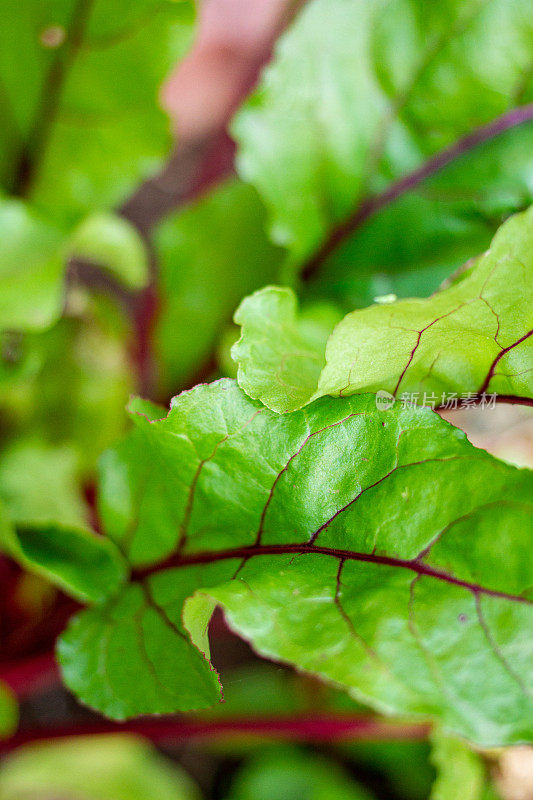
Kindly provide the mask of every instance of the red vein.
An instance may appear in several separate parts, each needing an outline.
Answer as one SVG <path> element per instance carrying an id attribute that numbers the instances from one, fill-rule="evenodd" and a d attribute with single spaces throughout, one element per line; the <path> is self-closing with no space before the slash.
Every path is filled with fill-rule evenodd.
<path id="1" fill-rule="evenodd" d="M 526 597 L 487 588 L 478 584 L 463 580 L 415 559 L 410 560 L 337 548 L 300 543 L 278 545 L 244 546 L 215 551 L 203 551 L 187 554 L 176 554 L 160 564 L 153 566 L 134 570 L 132 574 L 133 579 L 138 580 L 166 569 L 204 564 L 224 560 L 248 558 L 263 555 L 303 555 L 318 554 L 344 560 L 352 560 L 410 570 L 421 576 L 425 576 L 467 589 L 475 595 L 481 594 L 533 605 L 533 601 Z"/>
<path id="2" fill-rule="evenodd" d="M 420 344 L 423 333 L 426 331 L 438 322 L 453 314 L 457 311 L 464 307 L 465 303 L 463 303 L 452 310 L 434 319 L 418 332 L 417 340 L 411 352 L 407 362 L 402 372 L 399 377 L 396 385 L 392 394 L 396 395 L 407 370 L 412 362 L 415 354 Z"/>
<path id="3" fill-rule="evenodd" d="M 525 334 L 518 340 L 507 347 L 502 349 L 498 354 L 492 363 L 488 373 L 482 385 L 478 391 L 478 394 L 483 394 L 487 389 L 494 374 L 496 368 L 500 360 L 510 351 L 522 343 L 533 335 L 533 329 Z M 510 396 L 500 395 L 500 397 L 512 397 Z M 528 405 L 533 405 L 533 402 L 524 404 Z"/>
<path id="4" fill-rule="evenodd" d="M 275 489 L 280 479 L 287 471 L 290 467 L 294 459 L 301 453 L 304 448 L 313 437 L 323 433 L 328 430 L 344 423 L 354 417 L 364 414 L 364 412 L 353 413 L 342 419 L 316 431 L 310 432 L 296 451 L 288 460 L 284 467 L 280 471 L 277 475 L 272 485 L 267 499 L 262 511 L 259 525 L 256 536 L 255 545 L 259 546 L 261 542 L 266 514 L 273 498 Z"/>
<path id="5" fill-rule="evenodd" d="M 485 637 L 494 654 L 501 664 L 504 669 L 513 681 L 517 683 L 523 693 L 528 697 L 532 696 L 531 692 L 519 675 L 513 668 L 504 655 L 493 636 L 485 619 L 478 594 L 475 598 L 476 609 L 478 620 Z"/>
<path id="6" fill-rule="evenodd" d="M 324 243 L 305 265 L 301 276 L 305 280 L 312 278 L 321 265 L 347 237 L 365 222 L 368 218 L 442 169 L 449 164 L 469 151 L 513 128 L 533 119 L 533 102 L 507 112 L 488 123 L 476 129 L 460 139 L 452 145 L 439 152 L 418 168 L 392 184 L 381 194 L 365 199 L 346 220 L 334 229 Z"/>
<path id="7" fill-rule="evenodd" d="M 435 407 L 434 411 L 452 411 L 459 410 L 466 407 L 471 408 L 480 404 L 486 403 L 488 400 L 492 400 L 492 395 L 478 392 L 470 395 L 468 399 L 458 398 L 457 406 L 452 407 L 448 407 L 444 404 Z M 517 395 L 513 395 L 495 394 L 494 398 L 494 402 L 499 403 L 520 405 L 533 407 L 533 398 L 525 397 Z"/>

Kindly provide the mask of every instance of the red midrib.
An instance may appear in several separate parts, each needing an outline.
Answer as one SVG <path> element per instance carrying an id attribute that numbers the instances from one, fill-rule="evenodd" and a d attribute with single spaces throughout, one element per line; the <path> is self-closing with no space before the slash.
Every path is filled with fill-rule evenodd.
<path id="1" fill-rule="evenodd" d="M 467 589 L 476 595 L 481 594 L 533 605 L 533 600 L 520 595 L 515 595 L 489 588 L 458 578 L 416 559 L 408 560 L 387 556 L 315 545 L 311 546 L 296 543 L 292 544 L 249 546 L 230 548 L 218 551 L 201 551 L 194 553 L 174 555 L 158 565 L 132 570 L 132 579 L 141 579 L 167 569 L 197 565 L 232 559 L 248 559 L 253 557 L 271 555 L 301 555 L 320 554 L 343 560 L 351 560 L 388 566 L 409 570 L 421 576 L 425 576 Z"/>

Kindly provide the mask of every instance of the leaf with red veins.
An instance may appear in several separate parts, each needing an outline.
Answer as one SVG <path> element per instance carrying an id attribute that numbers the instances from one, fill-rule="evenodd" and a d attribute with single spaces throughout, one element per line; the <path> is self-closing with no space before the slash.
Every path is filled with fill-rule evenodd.
<path id="1" fill-rule="evenodd" d="M 116 719 L 204 707 L 219 699 L 220 687 L 209 655 L 208 624 L 215 606 L 221 604 L 230 627 L 261 654 L 344 687 L 354 697 L 383 712 L 437 720 L 466 738 L 484 745 L 508 744 L 532 737 L 531 663 L 528 630 L 533 617 L 530 554 L 533 541 L 533 473 L 502 463 L 470 444 L 464 434 L 427 409 L 377 409 L 372 395 L 335 400 L 324 398 L 291 415 L 279 415 L 251 400 L 229 379 L 198 387 L 175 398 L 166 417 L 158 420 L 155 408 L 133 404 L 134 431 L 103 458 L 100 481 L 100 510 L 103 527 L 126 556 L 132 569 L 127 586 L 113 598 L 78 615 L 61 638 L 58 651 L 66 683 L 83 702 Z"/>
<path id="2" fill-rule="evenodd" d="M 383 390 L 397 397 L 406 395 L 416 403 L 443 404 L 448 397 L 469 393 L 479 395 L 496 393 L 504 398 L 531 404 L 533 391 L 533 208 L 509 219 L 498 231 L 488 251 L 450 285 L 426 299 L 406 299 L 353 311 L 332 329 L 325 348 L 318 339 L 313 347 L 300 331 L 301 317 L 292 290 L 284 287 L 268 287 L 245 299 L 234 317 L 241 326 L 241 337 L 231 352 L 239 365 L 238 378 L 240 386 L 251 396 L 278 412 L 292 411 L 324 395 L 342 396 Z M 287 353 L 301 352 L 300 360 L 287 361 Z M 282 382 L 279 369 L 283 363 L 285 367 Z"/>

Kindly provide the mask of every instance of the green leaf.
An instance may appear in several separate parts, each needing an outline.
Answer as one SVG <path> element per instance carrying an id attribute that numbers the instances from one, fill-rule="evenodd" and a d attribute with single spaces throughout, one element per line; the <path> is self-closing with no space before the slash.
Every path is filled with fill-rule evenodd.
<path id="1" fill-rule="evenodd" d="M 109 735 L 90 737 L 78 737 L 57 742 L 45 742 L 21 748 L 4 760 L 0 769 L 0 800 L 19 800 L 32 797 L 67 797 L 71 800 L 159 800 L 197 800 L 199 794 L 188 775 L 175 764 L 162 757 L 156 750 L 142 740 L 127 736 Z"/>
<path id="2" fill-rule="evenodd" d="M 0 72 L 2 127 L 0 134 L 0 190 L 28 200 L 2 199 L 0 203 L 0 236 L 3 244 L 0 259 L 0 330 L 37 330 L 48 327 L 59 317 L 63 303 L 63 276 L 67 255 L 74 251 L 108 267 L 135 289 L 146 281 L 146 254 L 140 239 L 128 223 L 105 213 L 123 202 L 143 179 L 156 172 L 171 149 L 170 125 L 157 100 L 161 83 L 190 43 L 194 10 L 191 0 L 139 0 L 133 4 L 118 0 L 29 0 L 22 12 L 15 0 L 5 0 L 0 10 Z M 73 246 L 68 242 L 74 230 Z"/>
<path id="3" fill-rule="evenodd" d="M 78 464 L 76 454 L 70 446 L 55 447 L 31 440 L 23 440 L 13 444 L 5 449 L 0 460 L 0 499 L 5 505 L 13 522 L 18 523 L 34 523 L 55 521 L 68 525 L 80 526 L 87 522 L 87 509 L 81 498 L 78 477 Z"/>
<path id="4" fill-rule="evenodd" d="M 364 774 L 368 770 L 374 773 L 378 771 L 380 775 L 385 777 L 388 785 L 397 797 L 402 800 L 427 800 L 434 777 L 434 771 L 428 762 L 429 748 L 426 741 L 412 741 L 399 739 L 392 741 L 359 741 L 342 745 L 343 752 L 347 752 L 351 763 Z"/>
<path id="5" fill-rule="evenodd" d="M 339 800 L 370 800 L 370 794 L 359 786 L 336 764 L 316 755 L 288 747 L 268 748 L 247 763 L 234 778 L 227 800 L 303 800 Z"/>
<path id="6" fill-rule="evenodd" d="M 239 364 L 238 379 L 241 386 L 249 395 L 279 412 L 291 411 L 323 395 L 344 396 L 360 392 L 382 390 L 396 396 L 406 395 L 410 400 L 438 405 L 454 393 L 456 398 L 463 393 L 489 393 L 533 397 L 533 371 L 530 367 L 533 351 L 533 213 L 532 209 L 511 218 L 500 228 L 489 250 L 447 288 L 424 300 L 412 299 L 376 305 L 349 313 L 331 333 L 325 351 L 318 341 L 313 347 L 302 333 L 293 292 L 287 288 L 269 287 L 244 300 L 234 319 L 242 324 L 242 337 L 232 350 Z M 326 364 L 320 372 L 324 357 Z"/>
<path id="7" fill-rule="evenodd" d="M 158 594 L 149 587 L 133 584 L 103 609 L 96 607 L 75 617 L 58 642 L 57 655 L 66 685 L 87 705 L 114 719 L 121 720 L 145 714 L 158 714 L 206 708 L 220 700 L 220 686 L 215 672 L 208 665 L 209 652 L 205 641 L 203 653 L 192 645 L 181 621 L 183 602 L 205 578 L 197 568 L 181 574 L 179 583 L 167 581 Z M 226 579 L 226 573 L 218 569 L 215 573 L 215 581 Z"/>
<path id="8" fill-rule="evenodd" d="M 81 600 L 95 602 L 104 600 L 115 592 L 126 577 L 126 567 L 115 546 L 109 539 L 94 534 L 85 529 L 87 521 L 87 510 L 81 498 L 77 477 L 78 467 L 76 455 L 71 446 L 53 447 L 30 441 L 23 441 L 8 448 L 0 461 L 0 499 L 1 507 L 0 550 L 7 553 L 25 568 L 44 577 Z"/>
<path id="9" fill-rule="evenodd" d="M 455 800 L 459 796 L 465 800 L 483 800 L 487 781 L 486 768 L 480 756 L 474 752 L 461 740 L 444 735 L 438 730 L 432 737 L 433 742 L 432 761 L 437 771 L 437 778 L 433 787 L 430 800 Z"/>
<path id="10" fill-rule="evenodd" d="M 241 336 L 232 348 L 231 353 L 238 366 L 238 383 L 251 398 L 258 399 L 270 408 L 279 411 L 294 410 L 306 404 L 315 394 L 319 379 L 326 362 L 326 343 L 340 316 L 332 307 L 307 307 L 298 314 L 297 297 L 291 288 L 271 286 L 260 290 L 242 301 L 234 316 L 234 322 L 242 327 Z"/>
<path id="11" fill-rule="evenodd" d="M 400 297 L 427 296 L 474 254 L 485 251 L 498 227 L 507 216 L 529 205 L 533 200 L 530 163 L 533 138 L 533 121 L 506 133 L 466 154 L 425 181 L 419 190 L 405 193 L 370 216 L 328 256 L 309 288 L 303 287 L 304 294 L 324 296 L 343 303 L 346 311 L 371 304 L 376 296 L 393 293 Z"/>
<path id="12" fill-rule="evenodd" d="M 127 352 L 130 329 L 112 301 L 102 296 L 93 296 L 81 290 L 69 292 L 69 313 L 49 330 L 39 334 L 6 337 L 3 355 L 6 361 L 5 378 L 0 384 L 0 411 L 5 421 L 3 431 L 5 452 L 28 440 L 31 430 L 30 450 L 33 443 L 38 448 L 57 448 L 64 453 L 69 449 L 71 463 L 77 462 L 78 481 L 93 481 L 96 460 L 103 450 L 124 434 L 126 427 L 124 408 L 134 387 L 134 376 Z M 52 519 L 65 521 L 62 506 L 70 507 L 61 493 L 50 492 L 45 500 L 49 509 L 53 503 L 58 507 Z M 53 482 L 53 476 L 42 470 L 38 476 Z M 35 491 L 28 485 L 29 495 Z"/>
<path id="13" fill-rule="evenodd" d="M 232 128 L 239 144 L 238 168 L 242 177 L 255 185 L 269 209 L 272 239 L 288 248 L 292 265 L 311 264 L 317 251 L 321 251 L 316 267 L 336 268 L 337 291 L 341 292 L 340 279 L 349 282 L 348 292 L 353 297 L 358 271 L 398 272 L 398 266 L 418 268 L 421 253 L 426 263 L 442 269 L 460 263 L 468 253 L 484 247 L 503 213 L 519 210 L 532 200 L 531 177 L 533 130 L 530 111 L 497 120 L 502 114 L 533 99 L 530 71 L 531 29 L 527 2 L 508 0 L 426 3 L 421 0 L 393 0 L 371 3 L 360 0 L 314 0 L 306 5 L 289 31 L 279 41 L 273 63 L 266 70 L 258 88 L 237 116 Z M 383 225 L 378 218 L 383 208 L 407 191 L 416 192 L 414 204 L 403 206 Z M 431 162 L 433 156 L 454 146 L 448 160 L 457 160 L 457 168 L 440 182 L 431 178 L 447 159 Z M 498 159 L 500 147 L 508 157 Z M 476 131 L 469 140 L 458 141 Z M 467 154 L 477 148 L 474 159 Z M 366 226 L 372 213 L 377 217 Z M 491 124 L 485 133 L 480 127 Z"/>
<path id="14" fill-rule="evenodd" d="M 163 80 L 188 46 L 192 34 L 193 5 L 190 1 L 146 0 L 126 4 L 123 0 L 96 0 L 93 4 L 83 0 L 33 0 L 25 5 L 24 14 L 13 0 L 6 0 L 0 13 L 0 48 L 3 54 L 0 73 L 9 124 L 4 133 L 2 173 L 6 190 L 23 193 L 65 226 L 79 221 L 88 212 L 118 206 L 144 178 L 156 171 L 172 146 L 168 121 L 159 106 L 158 93 Z"/>
<path id="15" fill-rule="evenodd" d="M 148 280 L 148 254 L 139 232 L 124 218 L 112 213 L 94 213 L 86 218 L 76 229 L 69 240 L 70 255 L 94 262 L 107 269 L 132 289 L 142 288 Z"/>
<path id="16" fill-rule="evenodd" d="M 116 548 L 111 541 L 83 529 L 43 523 L 39 525 L 18 525 L 13 530 L 0 530 L 0 544 L 3 550 L 16 560 L 26 569 L 37 573 L 80 600 L 90 602 L 102 602 L 117 592 L 127 575 L 126 567 Z"/>
<path id="17" fill-rule="evenodd" d="M 16 700 L 10 688 L 4 682 L 0 681 L 0 740 L 3 738 L 9 738 L 14 732 L 18 723 L 18 709 Z"/>
<path id="18" fill-rule="evenodd" d="M 214 675 L 208 668 L 207 624 L 215 604 L 223 605 L 230 627 L 266 657 L 285 662 L 346 688 L 355 698 L 384 712 L 440 719 L 444 726 L 478 743 L 496 745 L 526 740 L 532 736 L 530 648 L 526 631 L 531 622 L 531 575 L 525 557 L 533 536 L 531 504 L 533 473 L 504 464 L 472 446 L 463 434 L 427 409 L 377 410 L 374 396 L 321 400 L 291 415 L 278 415 L 247 398 L 231 380 L 221 380 L 175 397 L 169 415 L 159 422 L 135 413 L 136 430 L 102 460 L 99 512 L 104 528 L 133 565 L 133 583 L 118 600 L 78 616 L 60 640 L 59 655 L 67 685 L 85 702 L 114 717 L 203 706 L 216 695 Z M 187 632 L 206 659 L 190 644 Z"/>
<path id="19" fill-rule="evenodd" d="M 229 321 L 236 305 L 245 294 L 276 278 L 282 252 L 270 244 L 264 231 L 264 211 L 253 189 L 232 179 L 189 207 L 170 217 L 157 228 L 154 244 L 160 266 L 160 285 L 161 309 L 155 334 L 155 342 L 162 369 L 162 379 L 168 391 L 191 380 L 211 355 L 221 327 Z"/>
<path id="20" fill-rule="evenodd" d="M 64 269 L 63 238 L 60 231 L 28 205 L 20 201 L 0 197 L 0 238 L 2 245 L 0 252 L 0 332 L 9 329 L 34 331 L 48 327 L 59 317 L 63 303 L 63 277 Z"/>

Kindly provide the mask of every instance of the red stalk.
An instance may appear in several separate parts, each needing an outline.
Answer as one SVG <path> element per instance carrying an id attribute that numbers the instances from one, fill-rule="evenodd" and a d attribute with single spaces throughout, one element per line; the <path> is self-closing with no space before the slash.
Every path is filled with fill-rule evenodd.
<path id="1" fill-rule="evenodd" d="M 133 734 L 146 737 L 155 743 L 184 744 L 193 740 L 223 737 L 252 737 L 319 742 L 352 741 L 415 740 L 426 739 L 431 726 L 421 723 L 399 723 L 341 713 L 284 715 L 251 718 L 243 717 L 230 717 L 221 719 L 195 718 L 142 719 L 125 723 L 116 723 L 101 719 L 76 725 L 46 728 L 22 729 L 9 740 L 0 743 L 0 753 L 4 753 L 31 742 L 52 740 L 76 736 L 107 734 Z"/>

